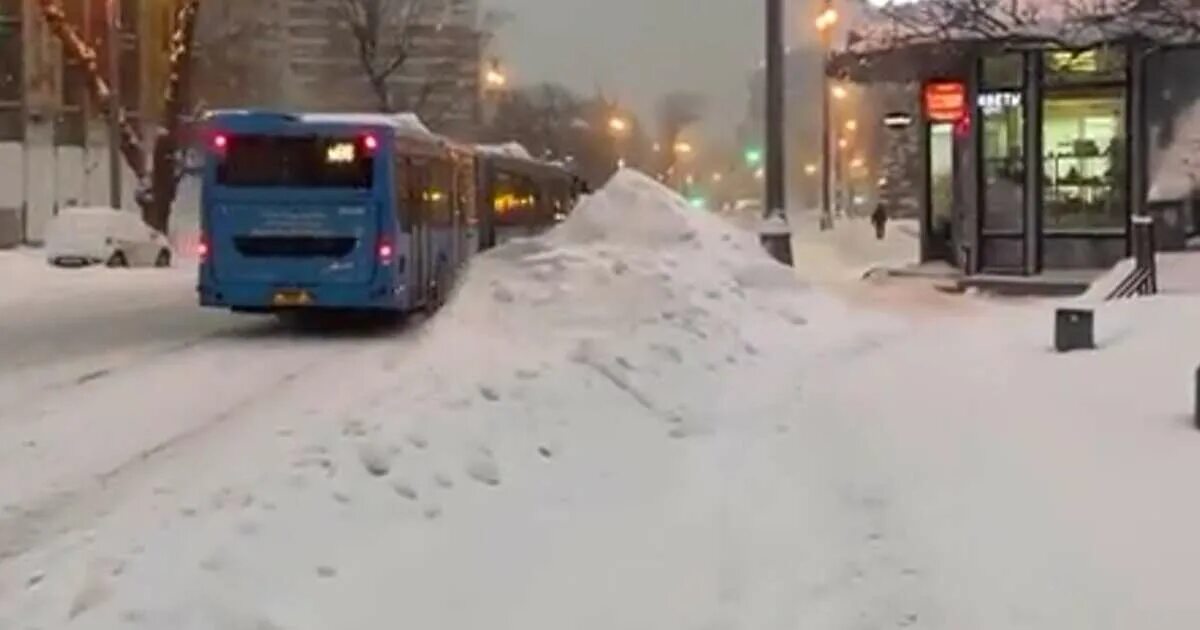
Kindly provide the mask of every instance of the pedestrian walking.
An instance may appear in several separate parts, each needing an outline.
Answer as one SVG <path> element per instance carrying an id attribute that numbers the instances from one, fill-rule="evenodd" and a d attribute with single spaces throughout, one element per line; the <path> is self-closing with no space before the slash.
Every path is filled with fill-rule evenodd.
<path id="1" fill-rule="evenodd" d="M 887 210 L 881 201 L 876 207 L 870 218 L 875 230 L 878 241 L 884 239 L 886 231 L 886 224 L 888 220 Z"/>

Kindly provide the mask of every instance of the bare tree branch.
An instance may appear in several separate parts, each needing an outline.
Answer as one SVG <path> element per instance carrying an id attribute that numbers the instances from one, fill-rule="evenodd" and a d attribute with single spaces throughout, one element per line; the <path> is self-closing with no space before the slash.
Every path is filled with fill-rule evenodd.
<path id="1" fill-rule="evenodd" d="M 62 8 L 53 0 L 39 0 L 42 12 L 51 31 L 62 42 L 64 53 L 82 67 L 89 91 L 102 112 L 106 115 L 115 112 L 119 129 L 121 154 L 139 181 L 147 176 L 147 169 L 144 150 L 139 133 L 130 121 L 128 111 L 119 103 L 100 69 L 95 48 L 86 42 L 75 27 L 68 21 Z"/>
<path id="2" fill-rule="evenodd" d="M 190 97 L 189 91 L 193 67 L 193 41 L 200 0 L 183 0 L 176 17 L 176 29 L 172 36 L 169 63 L 169 77 L 164 96 L 164 119 L 155 140 L 152 159 L 153 166 L 149 183 L 149 199 L 142 205 L 149 225 L 165 233 L 169 224 L 171 206 L 177 194 L 178 173 L 180 169 L 181 155 L 180 138 L 184 114 L 189 109 Z"/>

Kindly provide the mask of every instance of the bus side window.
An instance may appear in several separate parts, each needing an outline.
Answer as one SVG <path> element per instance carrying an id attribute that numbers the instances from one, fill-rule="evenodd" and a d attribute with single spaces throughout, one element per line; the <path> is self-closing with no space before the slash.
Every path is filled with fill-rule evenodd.
<path id="1" fill-rule="evenodd" d="M 430 201 L 432 214 L 434 223 L 440 227 L 447 227 L 453 225 L 453 195 L 452 164 L 445 160 L 438 160 L 433 170 Z"/>
<path id="2" fill-rule="evenodd" d="M 394 181 L 395 190 L 394 197 L 394 209 L 396 220 L 404 233 L 410 233 L 412 228 L 411 213 L 411 183 L 409 179 L 411 175 L 411 159 L 397 157 Z"/>
<path id="3" fill-rule="evenodd" d="M 460 222 L 469 226 L 473 226 L 477 220 L 475 208 L 476 193 L 474 183 L 474 172 L 469 163 L 461 163 L 456 170 L 456 183 L 455 190 L 457 202 L 456 212 Z"/>
<path id="4" fill-rule="evenodd" d="M 415 160 L 409 159 L 407 183 L 407 201 L 411 222 L 418 225 L 425 225 L 429 223 L 430 215 L 429 187 L 430 181 L 430 168 L 429 163 L 426 159 Z"/>

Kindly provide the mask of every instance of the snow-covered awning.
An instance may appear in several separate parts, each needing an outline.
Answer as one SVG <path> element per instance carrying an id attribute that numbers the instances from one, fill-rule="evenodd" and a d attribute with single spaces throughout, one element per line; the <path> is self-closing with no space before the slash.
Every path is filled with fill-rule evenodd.
<path id="1" fill-rule="evenodd" d="M 1158 43 L 1187 43 L 1200 41 L 1200 7 L 1190 0 L 919 0 L 905 3 L 894 2 L 880 6 L 859 5 L 837 32 L 829 72 L 853 78 L 907 80 L 937 72 L 936 67 L 953 60 L 951 52 L 983 48 L 1086 48 L 1104 44 L 1138 39 Z"/>

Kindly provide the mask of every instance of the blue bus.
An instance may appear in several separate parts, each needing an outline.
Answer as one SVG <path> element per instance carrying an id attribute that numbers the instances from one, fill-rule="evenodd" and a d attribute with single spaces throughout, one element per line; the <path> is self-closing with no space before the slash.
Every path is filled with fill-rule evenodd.
<path id="1" fill-rule="evenodd" d="M 210 112 L 203 127 L 207 155 L 202 173 L 200 264 L 198 288 L 200 305 L 253 313 L 275 313 L 314 310 L 408 311 L 439 306 L 464 262 L 480 247 L 474 152 L 429 132 L 411 115 L 355 114 L 298 114 L 250 111 Z"/>

